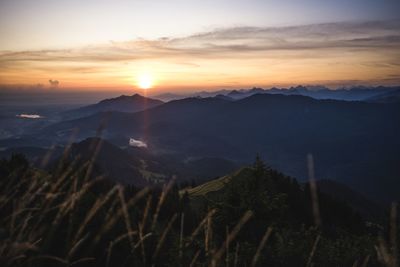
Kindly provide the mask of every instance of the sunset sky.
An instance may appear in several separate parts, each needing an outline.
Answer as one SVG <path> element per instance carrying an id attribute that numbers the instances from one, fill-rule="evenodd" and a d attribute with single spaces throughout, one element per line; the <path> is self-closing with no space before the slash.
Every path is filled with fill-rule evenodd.
<path id="1" fill-rule="evenodd" d="M 331 1 L 309 0 L 243 0 L 239 1 L 229 0 L 196 1 L 184 0 L 84 0 L 0 0 L 0 88 L 15 88 L 69 90 L 109 90 L 147 87 L 156 92 L 210 90 L 220 88 L 238 88 L 321 84 L 334 87 L 357 84 L 372 85 L 400 85 L 400 0 L 339 0 Z"/>

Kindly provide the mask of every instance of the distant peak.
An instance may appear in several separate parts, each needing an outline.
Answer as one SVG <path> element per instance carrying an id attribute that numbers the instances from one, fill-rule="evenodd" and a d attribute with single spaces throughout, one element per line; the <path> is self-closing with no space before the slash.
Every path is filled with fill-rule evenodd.
<path id="1" fill-rule="evenodd" d="M 123 95 L 117 96 L 119 97 L 105 99 L 99 102 L 100 103 L 110 102 L 119 101 L 124 101 L 124 100 L 128 101 L 132 99 L 139 100 L 147 98 L 139 94 L 136 93 L 132 95 Z"/>
<path id="2" fill-rule="evenodd" d="M 241 93 L 237 90 L 232 90 L 228 95 L 240 94 Z"/>

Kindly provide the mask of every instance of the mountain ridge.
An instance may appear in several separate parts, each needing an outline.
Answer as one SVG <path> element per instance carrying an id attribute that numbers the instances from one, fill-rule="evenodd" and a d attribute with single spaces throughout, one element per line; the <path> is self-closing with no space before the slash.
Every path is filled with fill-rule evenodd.
<path id="1" fill-rule="evenodd" d="M 321 85 L 307 85 L 305 86 L 299 85 L 286 88 L 279 88 L 275 87 L 269 88 L 264 88 L 254 87 L 250 89 L 237 89 L 231 90 L 225 89 L 214 91 L 204 92 L 198 92 L 187 94 L 172 94 L 172 93 L 156 95 L 155 97 L 163 100 L 168 101 L 198 96 L 203 97 L 213 97 L 219 95 L 225 95 L 237 100 L 259 93 L 268 94 L 301 95 L 308 96 L 317 99 L 331 99 L 351 101 L 369 101 L 367 100 L 383 93 L 394 91 L 399 89 L 399 86 L 360 86 L 340 87 L 336 89 L 332 89 Z"/>
<path id="2" fill-rule="evenodd" d="M 219 157 L 237 161 L 248 161 L 258 152 L 263 154 L 268 162 L 289 175 L 303 179 L 307 177 L 305 158 L 308 153 L 313 153 L 317 161 L 317 173 L 319 177 L 341 181 L 369 195 L 376 195 L 379 189 L 382 193 L 386 187 L 388 192 L 378 196 L 391 198 L 400 195 L 395 188 L 395 178 L 398 174 L 395 163 L 400 161 L 397 151 L 400 147 L 400 142 L 397 137 L 400 133 L 400 104 L 388 105 L 358 101 L 320 100 L 298 95 L 293 96 L 265 94 L 256 94 L 240 100 L 230 101 L 214 98 L 190 98 L 172 101 L 145 111 L 134 113 L 123 113 L 115 112 L 99 113 L 92 116 L 51 126 L 42 133 L 43 136 L 56 136 L 75 127 L 80 128 L 79 139 L 96 135 L 98 129 L 104 120 L 108 121 L 102 133 L 103 137 L 120 145 L 127 145 L 129 138 L 141 139 L 155 151 L 170 151 L 167 153 L 179 153 L 192 157 Z M 385 176 L 380 181 L 381 189 L 376 187 L 380 175 Z M 64 133 L 60 140 L 65 140 L 69 135 Z"/>
<path id="3" fill-rule="evenodd" d="M 130 96 L 126 95 L 122 95 L 114 98 L 110 98 L 99 101 L 98 103 L 63 112 L 61 115 L 64 119 L 71 119 L 88 116 L 92 115 L 99 112 L 106 112 L 111 111 L 126 112 L 131 113 L 140 111 L 158 106 L 163 104 L 164 102 L 158 99 L 148 98 L 138 94 L 134 94 Z"/>

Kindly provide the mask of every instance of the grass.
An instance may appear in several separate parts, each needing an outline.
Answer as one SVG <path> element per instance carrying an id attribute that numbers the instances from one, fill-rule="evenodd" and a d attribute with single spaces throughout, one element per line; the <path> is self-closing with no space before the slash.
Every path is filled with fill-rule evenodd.
<path id="1" fill-rule="evenodd" d="M 175 181 L 171 181 L 161 189 L 153 188 L 133 189 L 114 184 L 101 177 L 89 178 L 87 172 L 93 166 L 75 166 L 71 163 L 58 168 L 58 172 L 54 175 L 30 168 L 14 170 L 0 180 L 0 266 L 186 266 L 257 266 L 265 253 L 273 253 L 268 246 L 270 240 L 279 238 L 278 232 L 269 225 L 265 225 L 265 234 L 251 241 L 255 243 L 254 249 L 248 250 L 248 242 L 239 242 L 238 237 L 253 217 L 253 211 L 246 211 L 237 222 L 232 222 L 233 227 L 224 226 L 225 231 L 223 240 L 217 238 L 220 234 L 216 232 L 218 209 L 210 209 L 201 216 L 185 214 L 185 209 L 179 206 L 182 195 L 174 191 Z M 360 259 L 354 259 L 354 266 L 369 266 L 371 258 L 378 258 L 380 266 L 398 267 L 397 224 L 397 207 L 394 203 L 391 210 L 391 220 L 388 241 L 381 237 L 376 244 L 376 255 L 368 255 Z M 197 197 L 221 190 L 230 180 L 232 176 L 225 176 L 187 190 L 190 197 Z M 322 240 L 318 232 L 310 246 L 304 249 L 308 252 L 302 265 L 314 266 L 314 260 Z M 244 254 L 251 250 L 249 259 L 246 263 Z M 233 175 L 246 175 L 242 169 Z"/>
<path id="2" fill-rule="evenodd" d="M 192 188 L 181 190 L 181 193 L 188 192 L 189 196 L 194 198 L 197 197 L 205 196 L 210 193 L 219 191 L 223 189 L 230 181 L 233 175 L 234 176 L 246 176 L 247 174 L 248 168 L 242 168 L 237 171 L 229 175 L 224 176 L 207 182 Z"/>
<path id="3" fill-rule="evenodd" d="M 188 192 L 188 193 L 191 197 L 202 196 L 203 196 L 211 192 L 219 191 L 219 190 L 223 189 L 230 179 L 230 176 L 223 176 L 223 177 L 210 181 L 190 189 L 185 189 L 181 192 Z"/>

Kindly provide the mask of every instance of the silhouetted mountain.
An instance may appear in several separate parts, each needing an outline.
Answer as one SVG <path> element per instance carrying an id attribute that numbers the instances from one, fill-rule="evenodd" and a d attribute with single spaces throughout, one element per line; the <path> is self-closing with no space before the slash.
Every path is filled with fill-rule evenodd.
<path id="1" fill-rule="evenodd" d="M 312 90 L 308 87 L 300 93 L 301 95 L 308 96 L 318 99 L 330 99 L 352 101 L 363 101 L 371 97 L 375 96 L 384 92 L 389 92 L 396 89 L 393 87 L 385 87 L 381 86 L 377 87 L 367 87 L 357 86 L 359 87 L 341 88 L 335 90 L 331 90 L 327 88 Z"/>
<path id="2" fill-rule="evenodd" d="M 270 225 L 285 221 L 287 226 L 296 228 L 302 225 L 312 225 L 314 220 L 312 208 L 310 189 L 308 185 L 303 187 L 298 184 L 296 180 L 264 166 L 258 167 L 244 167 L 236 172 L 183 191 L 187 193 L 195 210 L 202 210 L 206 207 L 210 208 L 216 206 L 220 210 L 216 225 L 225 225 L 227 219 L 235 222 L 235 216 L 240 216 L 247 210 L 253 210 L 255 219 L 251 228 L 255 231 L 256 228 L 263 224 Z M 356 211 L 355 211 L 346 203 L 342 201 L 338 201 L 333 197 L 317 191 L 323 232 L 324 231 L 335 232 L 339 229 L 355 232 L 363 232 L 365 228 L 363 221 Z"/>
<path id="3" fill-rule="evenodd" d="M 231 97 L 233 99 L 242 99 L 250 96 L 256 94 L 260 94 L 267 93 L 267 90 L 261 89 L 263 88 L 258 88 L 254 87 L 254 88 L 247 90 L 242 89 L 240 90 L 234 90 L 227 94 L 227 96 Z"/>
<path id="4" fill-rule="evenodd" d="M 151 185 L 165 182 L 174 176 L 179 182 L 195 180 L 198 182 L 206 181 L 235 170 L 239 165 L 231 161 L 220 158 L 201 158 L 186 160 L 179 156 L 163 155 L 156 155 L 151 153 L 145 148 L 130 147 L 122 149 L 100 138 L 89 138 L 80 142 L 72 144 L 67 153 L 67 158 L 69 162 L 78 161 L 77 166 L 83 166 L 93 161 L 93 172 L 90 176 L 104 176 L 109 178 L 114 181 L 124 184 L 139 186 Z"/>
<path id="5" fill-rule="evenodd" d="M 216 98 L 190 98 L 169 102 L 149 110 L 132 114 L 113 112 L 101 113 L 81 119 L 59 123 L 47 128 L 36 138 L 55 138 L 54 141 L 63 142 L 69 138 L 74 128 L 79 128 L 78 139 L 94 136 L 99 133 L 99 126 L 103 127 L 102 136 L 107 139 L 116 141 L 119 145 L 126 145 L 130 137 L 146 141 L 150 149 L 156 153 L 178 153 L 191 157 L 218 157 L 247 162 L 257 152 L 261 153 L 272 166 L 302 180 L 308 177 L 305 160 L 307 153 L 313 153 L 316 160 L 316 173 L 318 177 L 338 180 L 369 195 L 382 200 L 398 199 L 400 187 L 398 182 L 400 157 L 398 153 L 400 149 L 400 105 L 388 105 L 360 102 L 352 102 L 329 100 L 317 100 L 307 97 L 264 94 L 257 94 L 241 100 L 229 101 Z"/>
<path id="6" fill-rule="evenodd" d="M 395 90 L 389 91 L 387 93 L 387 91 L 372 97 L 366 99 L 366 101 L 376 103 L 400 103 L 400 88 Z"/>
<path id="7" fill-rule="evenodd" d="M 230 101 L 234 101 L 234 100 L 233 98 L 226 95 L 220 94 L 216 95 L 215 98 L 218 98 L 224 100 Z"/>
<path id="8" fill-rule="evenodd" d="M 147 169 L 146 163 L 139 158 L 131 155 L 119 148 L 106 141 L 99 138 L 89 138 L 81 142 L 72 144 L 68 152 L 67 158 L 71 162 L 78 160 L 77 166 L 82 166 L 85 164 L 93 164 L 92 172 L 90 175 L 94 177 L 101 176 L 108 177 L 113 180 L 120 183 L 138 186 L 144 186 L 152 184 L 158 179 L 165 179 L 165 176 L 160 174 L 154 173 Z"/>
<path id="9" fill-rule="evenodd" d="M 218 95 L 226 95 L 232 90 L 223 89 L 222 90 L 212 91 L 203 91 L 191 93 L 176 93 L 178 94 L 172 93 L 165 93 L 154 96 L 154 98 L 159 99 L 165 101 L 178 100 L 186 98 L 195 97 L 201 97 L 203 98 L 214 97 Z"/>
<path id="10" fill-rule="evenodd" d="M 178 182 L 187 182 L 195 180 L 197 182 L 202 182 L 210 180 L 225 174 L 231 172 L 239 167 L 239 163 L 234 162 L 226 159 L 213 157 L 189 158 L 181 154 L 158 154 L 152 153 L 153 151 L 146 149 L 141 149 L 133 147 L 129 147 L 124 150 L 130 154 L 144 161 L 148 169 L 166 176 L 177 178 Z"/>
<path id="11" fill-rule="evenodd" d="M 185 95 L 170 93 L 165 93 L 157 95 L 156 94 L 155 98 L 167 102 L 172 100 L 176 100 L 186 98 L 186 96 Z"/>
<path id="12" fill-rule="evenodd" d="M 267 89 L 257 88 L 255 87 L 251 89 L 225 90 L 206 92 L 202 92 L 184 95 L 168 95 L 168 100 L 177 99 L 181 99 L 192 96 L 209 97 L 220 95 L 226 95 L 236 100 L 245 98 L 255 94 L 267 94 L 299 95 L 311 97 L 317 99 L 330 99 L 335 100 L 358 101 L 366 101 L 376 96 L 398 90 L 400 87 L 387 87 L 381 86 L 375 87 L 355 86 L 344 88 L 333 89 L 323 86 L 303 86 L 299 85 L 299 86 L 287 88 L 277 88 L 275 87 Z"/>
<path id="13" fill-rule="evenodd" d="M 244 93 L 237 90 L 234 90 L 227 94 L 228 97 L 235 99 L 243 98 L 245 97 Z"/>
<path id="14" fill-rule="evenodd" d="M 223 89 L 222 90 L 210 91 L 202 91 L 189 94 L 187 97 L 200 97 L 205 98 L 214 97 L 218 95 L 227 95 L 230 91 L 231 90 Z"/>
<path id="15" fill-rule="evenodd" d="M 257 93 L 281 94 L 286 95 L 299 95 L 311 97 L 317 99 L 330 99 L 335 100 L 358 101 L 362 101 L 367 100 L 372 97 L 385 93 L 389 93 L 395 90 L 398 87 L 385 87 L 381 86 L 377 87 L 366 87 L 358 86 L 360 87 L 341 88 L 333 90 L 323 86 L 298 86 L 294 87 L 290 87 L 289 89 L 283 88 L 274 88 L 268 89 L 254 88 L 249 90 L 243 91 L 235 91 L 233 94 L 236 99 L 244 98 Z"/>
<path id="16" fill-rule="evenodd" d="M 135 94 L 131 96 L 122 95 L 116 98 L 106 99 L 99 102 L 99 103 L 64 112 L 62 115 L 65 119 L 70 119 L 87 116 L 100 112 L 112 111 L 127 112 L 137 112 L 163 104 L 160 100 L 149 98 L 144 97 L 138 94 Z"/>

